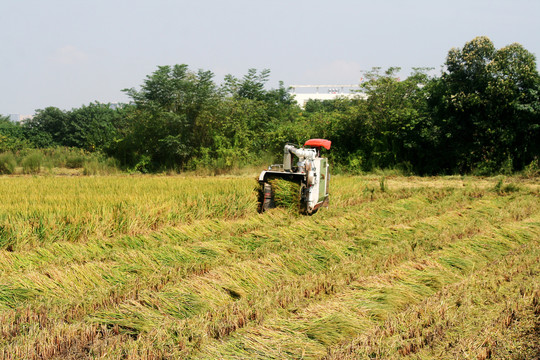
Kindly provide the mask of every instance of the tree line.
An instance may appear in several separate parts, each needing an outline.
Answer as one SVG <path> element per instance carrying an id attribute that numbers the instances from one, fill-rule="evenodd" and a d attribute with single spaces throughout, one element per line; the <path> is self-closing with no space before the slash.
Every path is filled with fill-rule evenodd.
<path id="1" fill-rule="evenodd" d="M 185 65 L 161 66 L 145 78 L 140 88 L 123 89 L 132 102 L 114 109 L 107 104 L 94 103 L 67 111 L 52 107 L 37 111 L 34 118 L 22 124 L 13 124 L 6 118 L 0 118 L 0 152 L 15 152 L 30 148 L 72 147 L 105 154 L 116 159 L 124 169 L 145 172 L 206 168 L 224 172 L 231 168 L 277 161 L 286 142 L 300 143 L 313 137 L 331 139 L 334 147 L 328 155 L 336 168 L 344 171 L 361 172 L 391 168 L 417 174 L 443 174 L 470 173 L 482 175 L 516 172 L 537 164 L 540 153 L 540 80 L 534 55 L 517 42 L 497 50 L 488 37 L 477 37 L 460 48 L 450 49 L 440 76 L 429 75 L 430 69 L 417 68 L 404 80 L 396 79 L 400 68 L 374 69 L 365 75 L 365 81 L 359 85 L 365 96 L 322 101 L 309 100 L 302 109 L 281 82 L 277 89 L 267 89 L 266 84 L 271 71 L 251 69 L 241 79 L 228 74 L 220 86 L 215 82 L 213 73 L 205 70 L 192 71 Z"/>

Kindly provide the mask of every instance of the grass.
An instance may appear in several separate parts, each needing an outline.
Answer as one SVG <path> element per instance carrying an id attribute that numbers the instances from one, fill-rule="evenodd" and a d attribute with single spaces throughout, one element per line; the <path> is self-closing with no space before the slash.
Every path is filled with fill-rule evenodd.
<path id="1" fill-rule="evenodd" d="M 80 149 L 61 147 L 37 149 L 25 149 L 14 153 L 10 152 L 0 153 L 0 175 L 108 175 L 117 174 L 121 172 L 119 162 L 112 158 L 108 158 L 104 154 L 88 152 Z"/>
<path id="2" fill-rule="evenodd" d="M 11 153 L 1 153 L 0 156 L 0 174 L 5 175 L 13 174 L 17 165 L 16 160 L 13 154 Z"/>
<path id="3" fill-rule="evenodd" d="M 101 177 L 0 177 L 4 203 L 0 215 L 0 358 L 147 358 L 326 358 L 331 359 L 416 357 L 420 358 L 455 357 L 534 358 L 538 343 L 539 264 L 540 216 L 539 189 L 537 179 L 507 178 L 410 178 L 376 175 L 359 177 L 337 176 L 332 178 L 331 205 L 311 217 L 299 216 L 284 206 L 257 215 L 252 177 L 115 176 Z"/>

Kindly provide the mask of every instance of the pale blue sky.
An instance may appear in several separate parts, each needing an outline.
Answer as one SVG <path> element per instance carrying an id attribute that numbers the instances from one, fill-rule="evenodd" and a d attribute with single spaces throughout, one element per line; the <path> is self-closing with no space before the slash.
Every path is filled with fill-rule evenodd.
<path id="1" fill-rule="evenodd" d="M 241 78 L 250 68 L 271 69 L 270 87 L 276 88 L 280 79 L 286 84 L 358 84 L 362 71 L 375 67 L 401 66 L 407 75 L 412 67 L 435 67 L 438 74 L 451 47 L 460 47 L 478 35 L 488 36 L 498 49 L 516 41 L 536 55 L 540 55 L 540 0 L 459 0 L 447 1 L 425 0 L 326 0 L 231 0 L 227 1 L 207 0 L 188 1 L 154 0 L 0 0 L 0 67 L 1 77 L 0 98 L 0 114 L 18 113 L 31 114 L 37 109 L 54 106 L 67 110 L 95 101 L 106 102 L 127 102 L 120 89 L 139 86 L 145 77 L 161 65 L 186 63 L 193 70 L 202 69 L 214 72 L 216 82 L 220 84 L 227 73 Z"/>

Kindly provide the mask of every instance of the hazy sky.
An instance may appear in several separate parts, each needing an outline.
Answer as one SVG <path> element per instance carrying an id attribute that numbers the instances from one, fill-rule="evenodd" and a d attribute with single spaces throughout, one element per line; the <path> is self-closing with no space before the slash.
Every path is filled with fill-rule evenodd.
<path id="1" fill-rule="evenodd" d="M 241 77 L 251 68 L 272 70 L 269 87 L 276 88 L 280 79 L 286 84 L 358 84 L 362 71 L 377 67 L 401 66 L 406 76 L 412 67 L 434 67 L 438 74 L 451 47 L 461 47 L 476 36 L 487 35 L 498 49 L 517 41 L 536 56 L 540 56 L 540 0 L 455 0 L 449 1 L 427 0 L 265 0 L 125 0 L 0 0 L 0 114 L 33 114 L 36 109 L 54 106 L 67 110 L 95 101 L 106 102 L 125 102 L 129 100 L 120 90 L 139 86 L 147 75 L 152 73 L 158 65 L 188 64 L 191 70 L 203 69 L 215 72 L 215 82 L 221 83 L 226 73 Z"/>

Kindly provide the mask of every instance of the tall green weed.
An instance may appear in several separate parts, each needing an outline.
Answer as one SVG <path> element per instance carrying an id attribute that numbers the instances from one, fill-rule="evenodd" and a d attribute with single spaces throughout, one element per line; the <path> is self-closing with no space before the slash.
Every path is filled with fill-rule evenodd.
<path id="1" fill-rule="evenodd" d="M 7 153 L 0 154 L 0 174 L 13 174 L 15 170 L 17 163 L 15 159 L 15 157 L 11 152 L 7 152 Z"/>
<path id="2" fill-rule="evenodd" d="M 36 174 L 40 172 L 41 171 L 41 167 L 43 163 L 43 154 L 40 152 L 36 151 L 29 154 L 22 159 L 21 164 L 23 168 L 23 173 L 28 174 Z"/>

